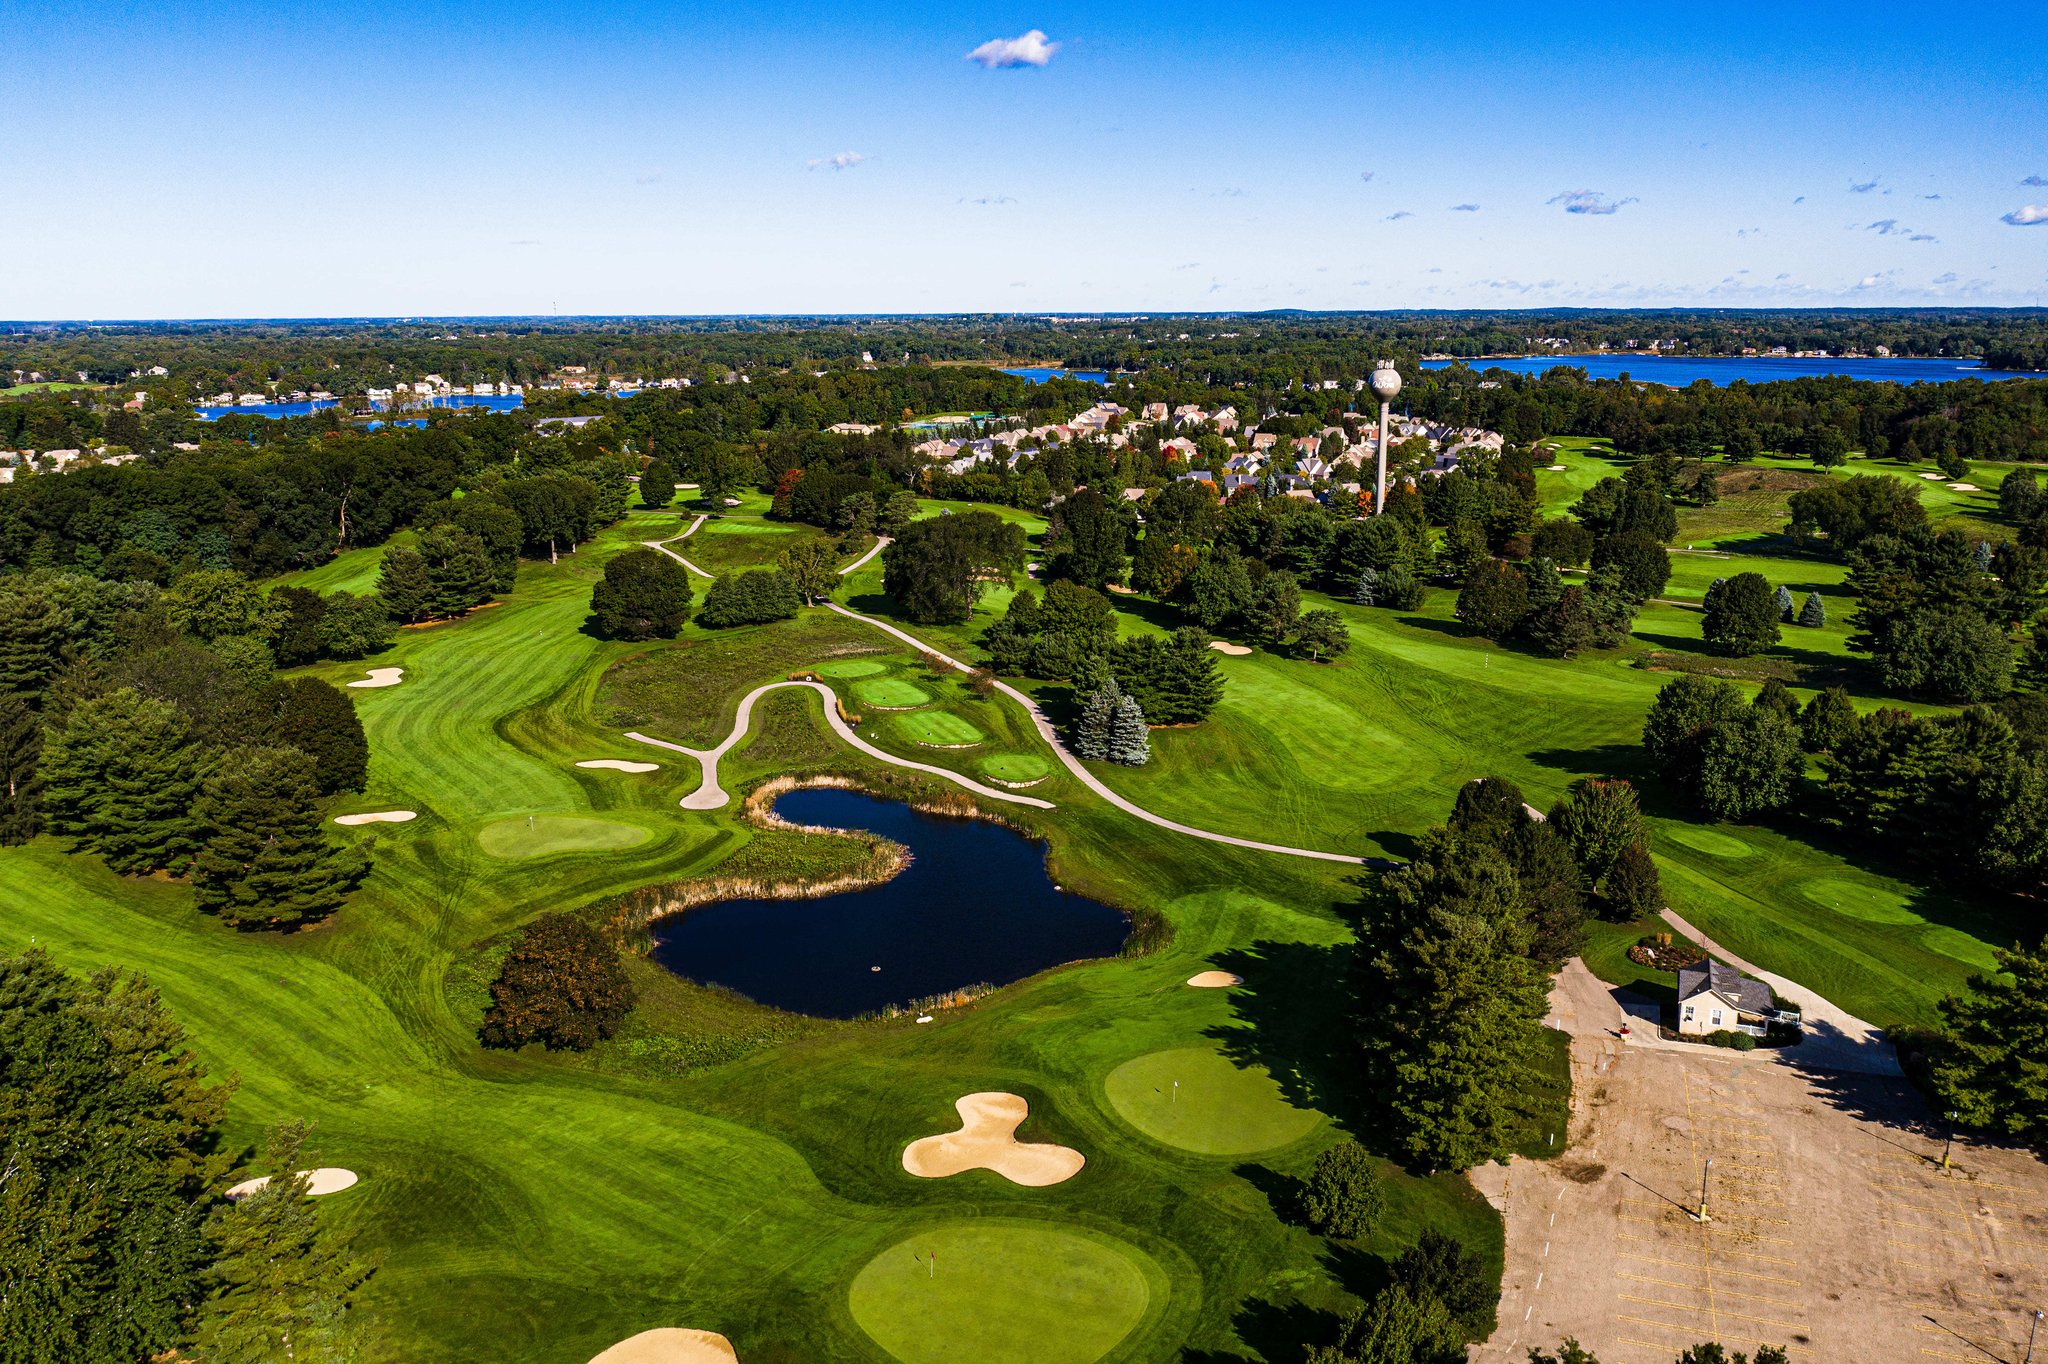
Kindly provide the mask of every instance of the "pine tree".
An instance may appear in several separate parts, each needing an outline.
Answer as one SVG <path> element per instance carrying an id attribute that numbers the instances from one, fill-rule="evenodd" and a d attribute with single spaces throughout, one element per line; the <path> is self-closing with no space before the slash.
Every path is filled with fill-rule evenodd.
<path id="1" fill-rule="evenodd" d="M 1375 569 L 1368 567 L 1361 571 L 1354 589 L 1352 600 L 1357 604 L 1368 606 L 1376 605 L 1379 592 L 1379 574 Z"/>
<path id="2" fill-rule="evenodd" d="M 1112 719 L 1124 695 L 1112 677 L 1089 696 L 1077 721 L 1072 741 L 1072 750 L 1077 757 L 1093 762 L 1109 758 Z"/>
<path id="3" fill-rule="evenodd" d="M 1625 850 L 1615 862 L 1606 879 L 1603 893 L 1618 922 L 1657 912 L 1664 906 L 1659 873 L 1644 844 L 1638 841 Z"/>
<path id="4" fill-rule="evenodd" d="M 1970 1125 L 1986 1127 L 2006 1137 L 2037 1143 L 2048 1138 L 2048 1034 L 2048 938 L 2037 946 L 1993 951 L 1999 974 L 1972 976 L 1965 995 L 1947 997 L 1939 1006 L 1945 1022 L 1946 1045 L 1934 1068 L 1936 1090 Z"/>
<path id="5" fill-rule="evenodd" d="M 39 719 L 20 695 L 0 692 L 0 846 L 24 843 L 35 836 L 42 828 L 40 758 L 44 734 Z"/>
<path id="6" fill-rule="evenodd" d="M 0 691 L 20 694 L 32 699 L 39 697 L 64 660 L 71 624 L 69 614 L 46 590 L 18 579 L 0 585 Z"/>
<path id="7" fill-rule="evenodd" d="M 1107 756 L 1111 761 L 1130 766 L 1144 766 L 1150 759 L 1149 736 L 1144 714 L 1136 699 L 1127 695 L 1119 700 L 1110 718 Z"/>
<path id="8" fill-rule="evenodd" d="M 325 1222 L 307 1195 L 308 1176 L 299 1166 L 313 1158 L 304 1149 L 305 1123 L 280 1124 L 267 1142 L 266 1161 L 274 1173 L 266 1187 L 220 1209 L 207 1223 L 217 1255 L 209 1273 L 210 1293 L 200 1337 L 200 1357 L 218 1364 L 268 1364 L 279 1359 L 314 1364 L 349 1359 L 351 1297 L 372 1272 L 372 1264 L 354 1255 L 348 1236 Z"/>
<path id="9" fill-rule="evenodd" d="M 1827 622 L 1827 613 L 1824 601 L 1818 591 L 1809 591 L 1800 610 L 1797 621 L 1800 626 L 1811 629 L 1823 628 Z"/>
<path id="10" fill-rule="evenodd" d="M 426 620 L 432 612 L 433 585 L 426 560 L 415 550 L 394 546 L 387 548 L 382 558 L 377 594 L 391 617 L 400 621 L 415 622 Z"/>
<path id="11" fill-rule="evenodd" d="M 205 781 L 193 812 L 206 837 L 194 861 L 193 884 L 200 907 L 235 925 L 290 925 L 323 917 L 339 907 L 368 870 L 368 857 L 361 849 L 332 842 L 324 827 L 312 757 L 294 748 L 248 746 L 230 750 L 216 772 Z"/>
<path id="12" fill-rule="evenodd" d="M 419 552 L 427 566 L 430 613 L 439 616 L 456 616 L 492 598 L 497 575 L 487 549 L 478 537 L 450 526 L 439 526 L 419 536 Z"/>
<path id="13" fill-rule="evenodd" d="M 44 808 L 51 831 L 75 836 L 82 848 L 99 853 L 114 871 L 133 875 L 161 867 L 177 868 L 198 845 L 201 827 L 191 813 L 197 790 L 216 755 L 191 739 L 189 722 L 177 706 L 123 688 L 78 702 L 61 728 L 47 736 L 40 764 Z"/>
<path id="14" fill-rule="evenodd" d="M 353 702 L 345 692 L 318 678 L 300 677 L 273 684 L 265 695 L 265 714 L 270 724 L 265 737 L 305 752 L 314 760 L 316 785 L 323 796 L 345 790 L 360 791 L 366 786 L 369 746 Z"/>
<path id="15" fill-rule="evenodd" d="M 1780 584 L 1775 592 L 1775 603 L 1781 622 L 1792 623 L 1796 616 L 1796 607 L 1794 599 L 1788 587 Z"/>

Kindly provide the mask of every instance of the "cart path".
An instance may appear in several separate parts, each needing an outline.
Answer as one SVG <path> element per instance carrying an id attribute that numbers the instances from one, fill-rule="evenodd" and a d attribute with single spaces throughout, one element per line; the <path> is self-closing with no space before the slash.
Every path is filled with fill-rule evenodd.
<path id="1" fill-rule="evenodd" d="M 1236 847 L 1333 862 L 1380 867 L 1400 865 L 1386 861 L 1263 842 L 1216 833 L 1173 821 L 1148 811 L 1116 793 L 1094 775 L 1064 745 L 1050 721 L 1032 697 L 998 679 L 994 687 L 1020 704 L 1028 713 L 1040 735 L 1077 779 L 1113 806 L 1143 821 L 1187 836 Z M 880 630 L 964 673 L 974 669 L 884 621 L 859 614 L 834 602 L 824 602 L 832 611 Z"/>
<path id="2" fill-rule="evenodd" d="M 856 750 L 884 763 L 937 776 L 995 801 L 1047 809 L 1057 808 L 1049 801 L 994 789 L 945 768 L 898 757 L 863 740 L 841 716 L 836 695 L 828 685 L 815 681 L 784 681 L 762 685 L 746 695 L 738 705 L 733 731 L 715 749 L 699 750 L 635 732 L 626 732 L 626 738 L 695 758 L 702 768 L 703 780 L 699 788 L 678 802 L 683 809 L 708 810 L 723 808 L 732 798 L 718 783 L 718 761 L 747 734 L 755 702 L 769 692 L 783 688 L 809 688 L 821 694 L 825 717 L 837 735 Z"/>
<path id="3" fill-rule="evenodd" d="M 699 514 L 689 526 L 678 535 L 667 540 L 641 542 L 644 547 L 656 550 L 679 562 L 689 571 L 705 578 L 711 578 L 715 576 L 666 546 L 676 540 L 686 539 L 695 533 L 708 518 L 708 514 Z"/>
<path id="4" fill-rule="evenodd" d="M 892 537 L 881 536 L 871 548 L 857 559 L 839 570 L 839 574 L 843 576 L 853 573 L 871 560 L 892 542 Z"/>

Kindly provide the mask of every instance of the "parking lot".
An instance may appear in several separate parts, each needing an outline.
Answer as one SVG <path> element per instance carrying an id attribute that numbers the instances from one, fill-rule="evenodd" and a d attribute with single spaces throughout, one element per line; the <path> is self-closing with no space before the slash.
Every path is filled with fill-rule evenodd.
<path id="1" fill-rule="evenodd" d="M 1553 1162 L 1521 1162 L 1476 1179 L 1508 1217 L 1508 1254 L 1498 1332 L 1473 1357 L 1525 1364 L 1528 1349 L 1575 1337 L 1605 1364 L 1668 1364 L 1687 1345 L 1710 1339 L 1749 1353 L 1761 1344 L 1785 1345 L 1794 1360 L 1824 1364 L 1933 1359 L 2021 1364 L 2034 1311 L 2048 1306 L 2048 1169 L 2025 1153 L 1956 1142 L 1948 1172 L 1942 1170 L 1943 1133 L 1903 1080 L 1804 1071 L 1767 1053 L 1633 1047 L 1583 1021 L 1574 1023 L 1575 1113 L 1569 1152 Z M 1708 1161 L 1707 1222 L 1695 1218 Z"/>

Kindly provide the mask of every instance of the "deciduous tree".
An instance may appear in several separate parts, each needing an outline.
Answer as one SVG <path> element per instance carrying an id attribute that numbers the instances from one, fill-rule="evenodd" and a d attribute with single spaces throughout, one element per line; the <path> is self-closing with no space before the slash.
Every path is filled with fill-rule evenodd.
<path id="1" fill-rule="evenodd" d="M 693 594 L 688 572 L 680 563 L 656 550 L 641 548 L 620 553 L 606 562 L 604 573 L 592 593 L 592 619 L 599 632 L 613 639 L 640 640 L 674 637 L 689 617 Z"/>

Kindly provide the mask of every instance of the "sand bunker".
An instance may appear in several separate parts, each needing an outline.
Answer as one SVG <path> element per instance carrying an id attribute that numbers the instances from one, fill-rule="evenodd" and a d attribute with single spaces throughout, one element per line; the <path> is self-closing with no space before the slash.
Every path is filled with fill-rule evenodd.
<path id="1" fill-rule="evenodd" d="M 658 770 L 661 764 L 650 762 L 641 762 L 611 759 L 581 761 L 576 764 L 577 768 L 613 770 L 630 773 L 644 773 Z"/>
<path id="2" fill-rule="evenodd" d="M 1918 476 L 1924 480 L 1933 481 L 1941 481 L 1942 477 L 1939 473 L 1922 473 Z"/>
<path id="3" fill-rule="evenodd" d="M 1950 482 L 1945 485 L 1949 490 L 1961 492 L 1972 492 L 1979 491 L 1978 486 L 1965 482 Z"/>
<path id="4" fill-rule="evenodd" d="M 983 1092 L 966 1095 L 955 1102 L 963 1123 L 959 1131 L 918 1139 L 905 1148 L 901 1162 L 908 1173 L 926 1178 L 948 1177 L 971 1169 L 989 1169 L 1019 1185 L 1041 1187 L 1063 1182 L 1079 1172 L 1086 1160 L 1079 1151 L 1059 1145 L 1018 1143 L 1014 1132 L 1030 1112 L 1024 1098 L 1004 1092 Z"/>
<path id="5" fill-rule="evenodd" d="M 723 1336 L 714 1332 L 676 1328 L 660 1328 L 640 1333 L 607 1349 L 591 1360 L 589 1364 L 737 1364 L 737 1356 L 730 1342 Z"/>
<path id="6" fill-rule="evenodd" d="M 382 667 L 368 670 L 367 678 L 347 683 L 347 687 L 355 689 L 371 689 L 388 687 L 398 685 L 402 680 L 404 667 Z"/>
<path id="7" fill-rule="evenodd" d="M 1191 987 L 1200 988 L 1226 988 L 1242 985 L 1242 978 L 1234 973 L 1218 970 L 1209 970 L 1197 974 L 1187 980 L 1186 984 Z"/>
<path id="8" fill-rule="evenodd" d="M 1564 464 L 1554 464 L 1546 467 L 1548 471 L 1557 472 L 1566 471 L 1568 466 Z"/>
<path id="9" fill-rule="evenodd" d="M 1246 646 L 1234 644 L 1219 640 L 1213 640 L 1208 647 L 1212 649 L 1230 656 L 1242 656 L 1252 654 L 1252 649 Z"/>
<path id="10" fill-rule="evenodd" d="M 417 812 L 409 810 L 361 813 L 339 816 L 333 820 L 337 824 L 350 827 L 381 823 L 402 823 L 411 821 L 417 817 Z"/>
<path id="11" fill-rule="evenodd" d="M 306 1192 L 312 1196 L 322 1196 L 338 1192 L 354 1186 L 358 1181 L 358 1176 L 352 1171 L 336 1167 L 320 1167 L 303 1173 L 309 1177 Z M 240 1199 L 255 1194 L 268 1186 L 272 1177 L 262 1176 L 239 1184 L 226 1191 L 229 1199 Z"/>

